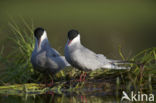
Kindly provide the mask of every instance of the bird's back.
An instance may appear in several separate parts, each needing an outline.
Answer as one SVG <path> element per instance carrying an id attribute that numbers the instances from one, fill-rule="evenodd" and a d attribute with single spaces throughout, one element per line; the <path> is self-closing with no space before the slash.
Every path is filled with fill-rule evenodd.
<path id="1" fill-rule="evenodd" d="M 70 53 L 69 57 L 66 58 L 70 58 L 69 59 L 68 63 L 69 62 L 74 66 L 80 69 L 85 70 L 94 70 L 98 68 L 102 67 L 103 63 L 101 59 L 99 59 L 99 56 L 95 53 L 87 48 L 83 47 L 85 46 L 80 45 L 78 46 L 73 46 L 69 48 L 69 55 Z"/>

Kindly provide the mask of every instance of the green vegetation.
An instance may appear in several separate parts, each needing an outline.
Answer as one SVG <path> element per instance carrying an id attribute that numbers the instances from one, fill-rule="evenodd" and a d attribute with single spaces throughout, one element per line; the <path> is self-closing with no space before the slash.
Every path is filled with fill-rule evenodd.
<path id="1" fill-rule="evenodd" d="M 2 49 L 0 59 L 3 64 L 4 64 L 4 68 L 3 71 L 5 71 L 1 73 L 1 83 L 25 83 L 32 79 L 32 75 L 34 75 L 34 73 L 31 65 L 30 62 L 31 53 L 33 49 L 34 38 L 33 37 L 33 25 L 32 25 L 29 27 L 27 23 L 23 20 L 24 27 L 21 25 L 16 25 L 16 23 L 15 22 L 9 23 L 9 25 L 12 31 L 12 35 L 8 38 L 8 41 L 12 41 L 10 45 L 8 46 L 12 47 L 11 50 L 11 52 L 7 53 L 7 55 L 6 56 L 2 56 L 3 52 L 9 52 Z M 21 27 L 23 28 L 20 28 Z"/>
<path id="2" fill-rule="evenodd" d="M 5 48 L 1 49 L 0 59 L 1 65 L 4 69 L 1 69 L 0 74 L 0 85 L 2 85 L 0 88 L 0 93 L 5 93 L 9 90 L 16 94 L 17 92 L 22 91 L 19 93 L 35 93 L 40 94 L 45 93 L 52 90 L 54 92 L 61 94 L 64 92 L 73 92 L 75 93 L 86 92 L 78 88 L 102 88 L 103 90 L 113 92 L 112 90 L 116 90 L 117 97 L 119 95 L 119 91 L 123 90 L 128 91 L 132 90 L 136 91 L 149 92 L 153 92 L 156 88 L 156 87 L 153 86 L 156 84 L 156 51 L 156 47 L 150 48 L 147 49 L 142 51 L 135 56 L 130 59 L 131 60 L 136 62 L 136 64 L 131 64 L 131 70 L 119 70 L 121 71 L 113 70 L 107 70 L 101 69 L 87 73 L 87 79 L 84 83 L 80 83 L 75 80 L 78 79 L 80 74 L 82 72 L 78 70 L 71 67 L 70 68 L 66 68 L 55 75 L 53 79 L 54 79 L 55 83 L 53 87 L 51 88 L 44 88 L 45 85 L 41 84 L 37 84 L 39 83 L 43 83 L 43 81 L 45 77 L 45 75 L 33 70 L 32 66 L 30 62 L 31 54 L 34 47 L 34 41 L 33 32 L 34 28 L 33 24 L 28 24 L 23 18 L 22 21 L 22 25 L 18 25 L 14 22 L 10 23 L 9 25 L 12 31 L 12 36 L 8 39 L 12 44 L 11 52 L 6 50 Z M 120 49 L 119 48 L 119 53 L 124 60 L 124 56 L 122 54 L 122 50 Z M 9 55 L 4 54 L 6 51 Z M 50 76 L 49 78 L 49 82 L 51 80 Z"/>

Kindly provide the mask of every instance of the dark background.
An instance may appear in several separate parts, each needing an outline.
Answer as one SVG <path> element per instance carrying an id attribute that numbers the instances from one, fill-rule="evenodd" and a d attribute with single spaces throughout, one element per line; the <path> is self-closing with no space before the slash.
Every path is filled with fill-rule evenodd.
<path id="1" fill-rule="evenodd" d="M 108 57 L 116 59 L 120 59 L 118 51 L 118 46 L 120 45 L 126 58 L 130 58 L 140 51 L 144 49 L 156 46 L 156 2 L 153 0 L 123 0 L 118 1 L 114 0 L 95 0 L 97 1 L 90 0 L 86 1 L 82 0 L 76 1 L 72 0 L 68 1 L 56 1 L 34 0 L 4 0 L 0 0 L 0 37 L 1 45 L 5 41 L 8 36 L 12 35 L 9 28 L 8 23 L 13 19 L 17 24 L 22 22 L 20 18 L 26 19 L 30 24 L 33 23 L 35 27 L 41 26 L 47 30 L 48 36 L 51 43 L 52 47 L 56 48 L 62 54 L 64 53 L 64 49 L 65 43 L 67 39 L 67 32 L 71 29 L 77 29 L 81 34 L 81 38 L 83 46 L 84 45 L 90 49 L 98 53 L 102 53 Z"/>

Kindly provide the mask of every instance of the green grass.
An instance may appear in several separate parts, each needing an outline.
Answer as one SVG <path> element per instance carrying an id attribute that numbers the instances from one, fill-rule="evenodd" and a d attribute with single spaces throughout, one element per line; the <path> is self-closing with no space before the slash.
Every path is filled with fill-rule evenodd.
<path id="1" fill-rule="evenodd" d="M 3 63 L 5 68 L 3 73 L 1 73 L 1 83 L 25 83 L 29 81 L 30 80 L 34 80 L 31 78 L 35 73 L 33 69 L 31 64 L 30 63 L 30 59 L 31 53 L 33 49 L 34 44 L 33 29 L 34 29 L 32 24 L 31 26 L 26 23 L 27 22 L 23 20 L 23 25 L 17 25 L 14 21 L 11 23 L 9 23 L 9 26 L 12 32 L 11 31 L 12 35 L 11 34 L 7 41 L 11 41 L 11 46 L 9 45 L 11 47 L 12 47 L 10 52 L 4 50 L 4 52 L 8 52 L 7 53 L 4 57 L 3 54 L 3 50 L 1 53 L 0 59 L 2 63 Z"/>
<path id="2" fill-rule="evenodd" d="M 156 51 L 156 47 L 152 47 L 154 48 L 149 48 L 144 50 L 140 52 L 130 59 L 131 60 L 136 62 L 138 64 L 131 64 L 132 69 L 130 70 L 109 70 L 99 69 L 95 71 L 89 72 L 87 74 L 87 81 L 89 81 L 84 83 L 75 82 L 74 80 L 78 78 L 81 72 L 81 71 L 78 70 L 72 67 L 68 68 L 66 68 L 58 73 L 54 76 L 54 80 L 57 84 L 51 89 L 53 90 L 57 90 L 57 94 L 61 88 L 65 89 L 70 92 L 75 92 L 79 93 L 79 89 L 77 92 L 75 89 L 80 88 L 87 87 L 89 82 L 93 81 L 91 88 L 95 83 L 95 87 L 100 88 L 104 88 L 97 85 L 98 81 L 99 80 L 103 80 L 105 88 L 103 89 L 110 90 L 114 85 L 116 88 L 116 94 L 118 94 L 118 91 L 123 90 L 127 91 L 136 90 L 134 91 L 153 92 L 156 88 L 156 87 L 153 86 L 156 84 Z M 29 83 L 30 85 L 26 87 L 26 90 L 35 90 L 33 89 L 29 89 L 35 86 L 38 87 L 38 85 L 37 84 L 33 85 L 32 86 L 31 83 L 37 83 L 43 83 L 43 79 L 45 78 L 45 75 L 33 70 L 30 60 L 32 51 L 33 51 L 34 45 L 34 37 L 33 32 L 34 28 L 33 23 L 29 23 L 22 19 L 22 23 L 17 25 L 17 23 L 12 20 L 12 21 L 9 25 L 12 34 L 10 38 L 8 38 L 8 41 L 10 41 L 12 46 L 11 51 L 6 51 L 9 49 L 7 48 L 2 48 L 0 53 L 0 57 L 1 67 L 3 67 L 3 69 L 1 69 L 0 76 L 0 86 L 1 84 L 0 90 L 7 90 L 2 87 L 6 87 L 8 91 L 11 84 L 17 89 L 15 90 L 19 90 L 23 91 L 24 90 L 20 88 L 15 84 L 19 84 L 24 85 L 25 83 Z M 122 55 L 122 51 L 120 47 L 119 49 L 119 53 L 122 58 L 124 59 L 126 58 Z M 46 89 L 44 88 L 38 88 L 37 90 L 39 89 L 41 93 L 44 93 L 48 91 L 42 91 Z M 51 79 L 49 76 L 49 80 Z"/>

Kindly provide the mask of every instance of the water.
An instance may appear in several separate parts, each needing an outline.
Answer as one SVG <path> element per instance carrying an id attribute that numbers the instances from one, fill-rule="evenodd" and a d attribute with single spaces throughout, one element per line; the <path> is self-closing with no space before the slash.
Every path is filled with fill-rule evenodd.
<path id="1" fill-rule="evenodd" d="M 84 88 L 80 88 L 75 90 L 70 91 L 66 89 L 60 89 L 62 90 L 58 92 L 56 91 L 49 91 L 43 94 L 41 94 L 38 92 L 34 92 L 24 93 L 21 91 L 17 91 L 13 93 L 14 92 L 9 91 L 3 94 L 1 92 L 0 97 L 0 102 L 3 103 L 3 102 L 8 103 L 24 103 L 22 102 L 29 103 L 110 103 L 120 101 L 121 96 L 118 95 L 122 93 L 117 94 L 115 86 L 113 87 L 112 87 L 113 85 L 106 82 L 99 82 L 101 81 L 95 82 L 95 80 L 93 84 L 93 82 L 87 82 L 86 80 L 85 86 Z M 111 87 L 113 88 L 110 88 Z"/>
<path id="2" fill-rule="evenodd" d="M 116 102 L 115 98 L 111 97 L 109 97 L 105 96 L 107 97 L 101 96 L 102 97 L 98 96 L 88 96 L 80 95 L 72 96 L 74 95 L 70 96 L 62 95 L 53 94 L 49 95 L 51 94 L 47 94 L 45 95 L 41 95 L 31 96 L 23 95 L 22 97 L 20 96 L 2 96 L 2 99 L 0 101 L 1 103 L 5 102 L 6 103 L 26 103 L 24 102 L 29 103 L 109 103 Z"/>
<path id="3" fill-rule="evenodd" d="M 58 89 L 57 84 L 57 82 L 55 82 L 54 87 L 56 87 L 57 88 L 51 89 L 49 87 L 45 88 L 47 89 L 40 87 L 46 91 L 47 92 L 36 91 L 38 90 L 33 90 L 31 91 L 27 89 L 27 91 L 24 89 L 16 89 L 18 90 L 13 89 L 13 88 L 9 90 L 10 89 L 3 89 L 3 93 L 1 89 L 0 92 L 0 103 L 4 103 L 2 102 L 9 103 L 120 103 L 123 94 L 122 93 L 124 90 L 130 97 L 131 95 L 130 94 L 132 91 L 136 93 L 142 88 L 138 87 L 130 87 L 130 89 L 128 89 L 128 87 L 125 82 L 123 85 L 120 80 L 120 83 L 118 84 L 117 82 L 119 78 L 118 79 L 113 76 L 111 76 L 103 77 L 106 79 L 97 79 L 87 80 L 83 83 L 85 84 L 81 83 L 79 84 L 84 86 L 80 87 L 79 85 L 79 88 L 71 87 L 78 83 L 75 81 L 70 81 L 70 86 L 69 83 L 65 82 L 66 84 L 61 87 L 61 89 Z M 150 92 L 147 86 L 146 85 L 143 89 L 144 93 L 147 93 L 147 96 Z M 153 87 L 153 93 L 155 96 L 154 87 L 156 86 L 152 85 Z M 127 82 L 130 83 L 132 83 L 132 81 Z M 137 88 L 138 88 L 138 90 L 134 89 Z M 62 84 L 63 82 L 62 80 L 62 82 L 60 81 Z M 128 102 L 129 103 L 128 100 L 126 103 Z"/>

